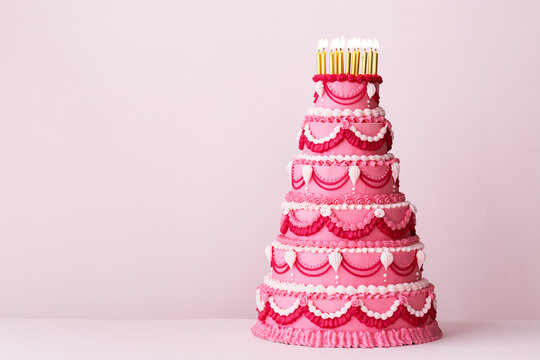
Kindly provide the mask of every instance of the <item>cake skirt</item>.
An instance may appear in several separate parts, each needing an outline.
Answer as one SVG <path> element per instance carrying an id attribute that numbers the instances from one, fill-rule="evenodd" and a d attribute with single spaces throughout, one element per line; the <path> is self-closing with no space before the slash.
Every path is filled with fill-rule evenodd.
<path id="1" fill-rule="evenodd" d="M 324 329 L 305 329 L 282 326 L 277 324 L 269 324 L 260 320 L 250 329 L 255 336 L 272 341 L 287 344 L 314 347 L 341 348 L 360 348 L 389 347 L 427 343 L 438 339 L 442 337 L 442 333 L 435 319 L 424 325 L 416 327 L 407 327 L 392 329 L 374 329 L 373 331 L 365 330 L 352 331 L 348 330 Z"/>

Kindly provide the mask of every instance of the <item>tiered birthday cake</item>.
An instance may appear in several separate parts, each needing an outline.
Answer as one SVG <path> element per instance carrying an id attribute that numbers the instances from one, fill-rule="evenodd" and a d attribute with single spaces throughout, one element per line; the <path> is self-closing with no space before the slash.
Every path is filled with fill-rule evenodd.
<path id="1" fill-rule="evenodd" d="M 442 334 L 435 319 L 436 315 L 434 286 L 423 277 L 424 247 L 415 231 L 416 209 L 399 190 L 400 160 L 390 153 L 393 137 L 391 125 L 379 103 L 379 89 L 382 79 L 377 73 L 378 61 L 378 45 L 376 41 L 352 39 L 345 45 L 344 40 L 336 39 L 331 42 L 327 72 L 327 40 L 320 40 L 317 55 L 317 74 L 313 78 L 315 84 L 314 107 L 308 110 L 299 135 L 299 147 L 302 152 L 288 167 L 292 188 L 285 198 L 279 236 L 266 250 L 271 271 L 256 290 L 257 322 L 252 329 L 253 335 L 277 342 L 315 347 L 386 347 L 429 342 L 440 338 Z"/>

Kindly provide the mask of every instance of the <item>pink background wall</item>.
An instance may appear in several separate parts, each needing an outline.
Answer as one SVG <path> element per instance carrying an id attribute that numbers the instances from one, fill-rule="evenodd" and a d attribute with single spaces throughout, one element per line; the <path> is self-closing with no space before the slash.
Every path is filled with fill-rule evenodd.
<path id="1" fill-rule="evenodd" d="M 427 247 L 426 276 L 437 285 L 441 319 L 540 319 L 539 216 L 540 55 L 537 1 L 507 1 L 257 2 L 70 1 L 60 1 L 3 1 L 0 5 L 0 314 L 5 317 L 145 318 L 255 317 L 254 290 L 268 269 L 263 249 L 279 233 L 280 203 L 289 187 L 285 166 L 297 153 L 295 137 L 313 93 L 314 48 L 319 37 L 346 36 L 377 36 L 381 44 L 382 103 L 396 131 L 395 154 L 402 159 L 402 190 L 419 206 L 418 230 Z"/>

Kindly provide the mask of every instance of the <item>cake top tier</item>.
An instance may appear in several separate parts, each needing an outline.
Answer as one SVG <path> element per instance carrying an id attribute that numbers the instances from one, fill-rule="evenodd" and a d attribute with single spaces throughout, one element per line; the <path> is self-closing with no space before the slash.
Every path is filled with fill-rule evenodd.
<path id="1" fill-rule="evenodd" d="M 317 74 L 349 74 L 354 75 L 365 74 L 376 75 L 378 72 L 378 55 L 379 45 L 377 39 L 362 39 L 358 38 L 346 39 L 343 37 L 332 39 L 329 46 L 329 39 L 322 39 L 318 42 L 316 55 L 317 63 Z"/>
<path id="2" fill-rule="evenodd" d="M 379 46 L 377 40 L 353 38 L 347 41 L 343 36 L 341 39 L 334 39 L 330 42 L 326 39 L 319 40 L 316 56 L 317 62 L 317 73 L 313 78 L 315 85 L 314 103 L 316 107 L 344 110 L 348 109 L 355 110 L 374 109 L 379 106 L 379 85 L 383 79 L 377 74 L 378 66 L 378 50 Z"/>

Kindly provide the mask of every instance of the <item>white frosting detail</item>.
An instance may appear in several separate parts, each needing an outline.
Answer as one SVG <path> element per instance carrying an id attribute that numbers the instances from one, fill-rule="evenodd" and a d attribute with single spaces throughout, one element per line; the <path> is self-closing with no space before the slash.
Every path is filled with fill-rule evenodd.
<path id="1" fill-rule="evenodd" d="M 256 292 L 256 296 L 255 298 L 256 304 L 258 311 L 263 311 L 265 306 L 265 303 L 263 302 L 260 289 L 257 289 Z"/>
<path id="2" fill-rule="evenodd" d="M 394 162 L 393 164 L 392 162 L 391 168 L 392 172 L 392 176 L 394 180 L 394 182 L 396 182 L 398 177 L 399 177 L 400 171 L 400 164 L 396 162 Z"/>
<path id="3" fill-rule="evenodd" d="M 275 302 L 273 298 L 274 297 L 269 297 L 268 301 L 269 301 L 270 306 L 274 311 L 280 315 L 285 316 L 287 316 L 294 312 L 300 305 L 300 298 L 299 298 L 295 301 L 293 305 L 292 305 L 286 309 L 283 309 L 278 306 Z"/>
<path id="4" fill-rule="evenodd" d="M 381 252 L 380 259 L 381 262 L 385 269 L 385 271 L 387 270 L 389 265 L 393 262 L 394 258 L 392 253 L 386 249 L 385 250 Z"/>
<path id="5" fill-rule="evenodd" d="M 422 266 L 425 260 L 425 252 L 420 249 L 421 250 L 417 251 L 416 256 L 418 267 L 419 270 Z"/>
<path id="6" fill-rule="evenodd" d="M 411 208 L 412 212 L 416 215 L 417 213 L 417 209 L 415 205 L 413 204 L 411 204 Z"/>
<path id="7" fill-rule="evenodd" d="M 367 93 L 369 98 L 372 98 L 375 93 L 376 93 L 376 88 L 374 84 L 372 83 L 368 83 L 367 86 Z"/>
<path id="8" fill-rule="evenodd" d="M 331 209 L 329 206 L 322 206 L 320 210 L 321 215 L 324 217 L 329 217 L 327 216 L 331 215 L 332 210 Z"/>
<path id="9" fill-rule="evenodd" d="M 407 303 L 406 306 L 407 311 L 411 314 L 417 317 L 422 317 L 431 309 L 432 305 L 432 298 L 429 296 L 427 296 L 423 308 L 419 310 L 414 309 L 411 305 Z"/>
<path id="10" fill-rule="evenodd" d="M 312 300 L 307 300 L 308 310 L 309 311 L 316 316 L 325 319 L 332 319 L 342 317 L 353 305 L 353 300 L 347 302 L 338 310 L 334 312 L 324 312 L 317 308 Z M 374 312 L 367 307 L 362 300 L 357 301 L 361 311 L 365 313 L 368 316 L 377 319 L 385 320 L 393 316 L 399 307 L 401 303 L 400 299 L 396 299 L 389 308 L 389 310 L 385 312 Z M 416 310 L 406 301 L 404 305 L 409 313 L 417 317 L 421 317 L 425 316 L 432 306 L 432 298 L 427 295 L 424 305 L 421 310 Z M 274 301 L 273 297 L 269 297 L 268 300 L 272 309 L 280 315 L 286 316 L 289 315 L 299 308 L 300 304 L 300 298 L 297 299 L 293 305 L 286 309 L 280 308 Z M 261 311 L 265 308 L 263 303 L 262 310 L 257 303 L 258 310 Z"/>
<path id="11" fill-rule="evenodd" d="M 315 144 L 321 144 L 335 139 L 338 133 L 344 129 L 340 126 L 342 125 L 337 125 L 332 132 L 328 135 L 322 138 L 315 138 L 311 133 L 309 128 L 309 124 L 304 125 L 304 133 L 307 139 L 311 142 Z M 355 136 L 359 138 L 363 141 L 371 142 L 375 142 L 381 140 L 386 134 L 388 130 L 388 126 L 386 123 L 379 131 L 376 136 L 369 136 L 364 134 L 358 130 L 356 128 L 354 125 L 350 125 L 349 130 L 353 132 Z"/>
<path id="12" fill-rule="evenodd" d="M 324 91 L 324 85 L 323 81 L 318 81 L 315 85 L 315 91 L 318 95 L 319 97 L 323 95 Z"/>
<path id="13" fill-rule="evenodd" d="M 272 245 L 267 245 L 265 248 L 265 254 L 267 258 L 269 263 L 271 262 L 272 254 Z"/>
<path id="14" fill-rule="evenodd" d="M 377 286 L 373 285 L 366 286 L 364 285 L 357 286 L 359 287 L 338 285 L 339 286 L 330 286 L 296 283 L 277 280 L 272 278 L 270 273 L 264 279 L 264 284 L 274 289 L 279 290 L 295 292 L 314 293 L 323 293 L 328 295 L 341 294 L 350 295 L 365 294 L 374 295 L 379 294 L 383 295 L 389 293 L 399 293 L 407 291 L 414 291 L 424 289 L 430 285 L 429 281 L 425 278 L 413 283 L 409 283 L 391 284 L 386 286 L 382 285 Z"/>
<path id="15" fill-rule="evenodd" d="M 295 251 L 291 249 L 292 250 L 288 250 L 285 254 L 285 260 L 288 265 L 290 269 L 292 269 L 294 264 L 296 261 L 297 255 Z"/>
<path id="16" fill-rule="evenodd" d="M 342 253 L 362 253 L 366 254 L 370 253 L 382 253 L 383 251 L 398 252 L 405 252 L 418 251 L 424 248 L 424 244 L 420 242 L 411 245 L 399 247 L 373 247 L 343 248 L 339 247 L 335 248 L 320 247 L 302 246 L 294 246 L 283 244 L 277 241 L 273 241 L 272 246 L 277 249 L 284 251 L 293 250 L 297 252 L 316 253 L 331 253 L 335 251 L 338 251 Z"/>
<path id="17" fill-rule="evenodd" d="M 335 162 L 352 161 L 385 161 L 393 159 L 395 155 L 388 153 L 384 155 L 321 155 L 301 154 L 296 157 L 299 159 L 304 159 L 310 161 L 331 161 Z"/>
<path id="18" fill-rule="evenodd" d="M 354 189 L 354 187 L 361 173 L 361 171 L 359 167 L 355 165 L 356 166 L 351 166 L 348 171 L 348 174 L 352 184 Z"/>
<path id="19" fill-rule="evenodd" d="M 347 301 L 341 309 L 335 312 L 329 313 L 322 312 L 322 311 L 317 308 L 314 304 L 312 300 L 308 300 L 308 310 L 316 316 L 320 317 L 324 319 L 328 319 L 328 318 L 332 319 L 340 317 L 346 313 L 352 305 L 352 301 Z"/>
<path id="20" fill-rule="evenodd" d="M 283 213 L 285 214 L 292 210 L 308 210 L 321 211 L 322 208 L 327 208 L 331 210 L 359 210 L 382 209 L 392 209 L 397 208 L 406 207 L 411 205 L 409 201 L 405 201 L 396 203 L 386 204 L 345 204 L 347 203 L 339 204 L 321 205 L 308 202 L 288 202 L 284 201 L 282 204 Z"/>
<path id="21" fill-rule="evenodd" d="M 307 115 L 319 116 L 324 117 L 331 117 L 352 116 L 361 117 L 368 116 L 379 117 L 383 117 L 386 115 L 384 110 L 381 106 L 374 109 L 353 109 L 343 109 L 345 110 L 316 107 L 312 107 L 307 109 Z"/>
<path id="22" fill-rule="evenodd" d="M 287 165 L 287 169 L 289 176 L 289 178 L 292 174 L 293 161 L 290 161 Z"/>
<path id="23" fill-rule="evenodd" d="M 385 211 L 382 209 L 376 209 L 374 212 L 375 217 L 380 218 L 384 217 L 385 215 Z"/>
<path id="24" fill-rule="evenodd" d="M 302 176 L 306 185 L 306 187 L 312 177 L 313 169 L 310 165 L 303 165 L 302 168 Z"/>
<path id="25" fill-rule="evenodd" d="M 337 272 L 343 259 L 343 257 L 339 251 L 332 251 L 328 256 L 329 262 L 332 267 L 337 274 Z"/>

